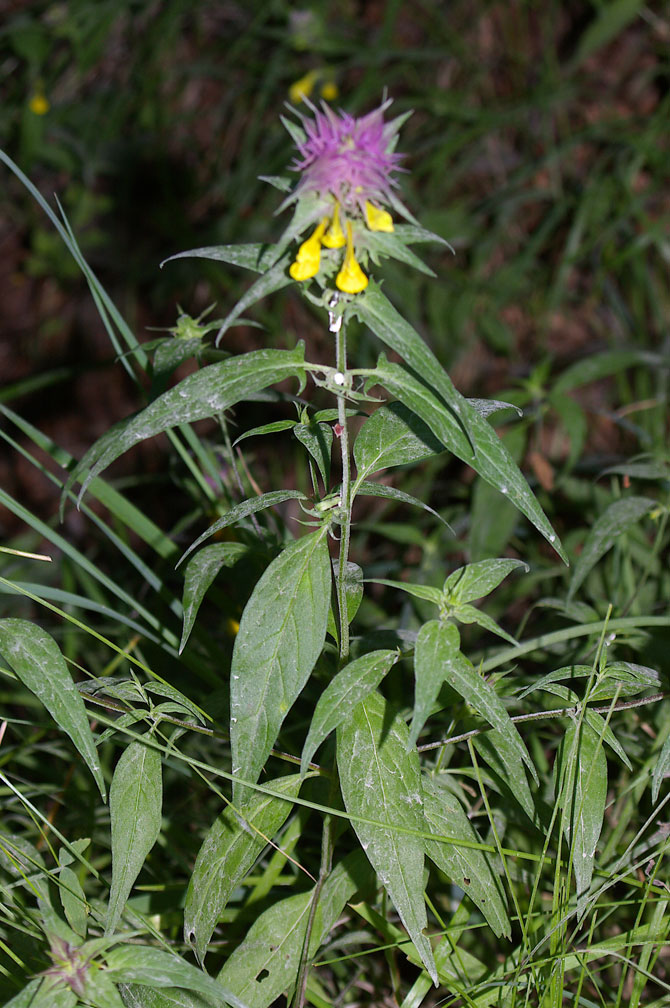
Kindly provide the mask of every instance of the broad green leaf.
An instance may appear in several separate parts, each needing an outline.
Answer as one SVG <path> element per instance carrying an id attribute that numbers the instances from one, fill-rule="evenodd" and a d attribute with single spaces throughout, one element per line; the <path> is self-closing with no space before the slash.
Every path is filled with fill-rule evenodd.
<path id="1" fill-rule="evenodd" d="M 561 741 L 556 760 L 555 774 L 557 799 L 562 807 L 562 826 L 567 840 L 571 847 L 577 894 L 578 916 L 582 916 L 587 904 L 587 894 L 593 875 L 596 846 L 601 832 L 605 808 L 607 787 L 607 762 L 600 736 L 586 723 L 578 724 L 572 721 Z"/>
<path id="2" fill-rule="evenodd" d="M 157 989 L 178 987 L 199 994 L 219 1008 L 222 1004 L 237 1008 L 247 1008 L 246 1004 L 216 980 L 175 954 L 157 948 L 130 944 L 125 944 L 114 949 L 106 955 L 108 976 L 117 983 L 132 984 L 140 984 Z"/>
<path id="3" fill-rule="evenodd" d="M 293 807 L 291 801 L 254 791 L 250 799 L 237 813 L 231 804 L 219 815 L 208 832 L 199 851 L 188 887 L 184 912 L 184 939 L 193 945 L 198 960 L 202 962 L 213 931 L 232 893 L 252 867 L 256 859 L 286 819 Z M 268 782 L 268 787 L 290 799 L 297 796 L 302 780 L 300 775 L 292 775 Z"/>
<path id="4" fill-rule="evenodd" d="M 138 984 L 122 984 L 118 986 L 126 1008 L 219 1008 L 221 1000 L 220 996 L 216 1001 L 212 998 L 206 998 L 183 989 L 175 988 L 163 988 L 159 990 Z"/>
<path id="5" fill-rule="evenodd" d="M 375 483 L 364 480 L 356 483 L 354 489 L 356 494 L 367 495 L 393 500 L 399 503 L 408 504 L 412 506 L 419 507 L 428 512 L 449 528 L 448 523 L 442 518 L 440 514 L 424 502 L 394 487 Z"/>
<path id="6" fill-rule="evenodd" d="M 458 457 L 465 462 L 520 510 L 552 545 L 564 560 L 565 555 L 554 531 L 522 474 L 493 428 L 469 403 L 454 390 L 446 404 L 433 391 L 400 365 L 391 363 L 382 354 L 375 369 L 375 381 L 386 388 L 419 416 L 431 429 L 436 437 Z"/>
<path id="7" fill-rule="evenodd" d="M 461 696 L 484 718 L 507 738 L 510 744 L 529 769 L 536 781 L 538 776 L 522 740 L 503 703 L 495 691 L 494 687 L 479 674 L 468 659 L 460 652 L 451 653 L 451 638 L 448 638 L 447 645 L 442 649 L 445 655 L 450 654 L 447 671 L 443 678 L 451 688 Z M 427 657 L 433 652 L 437 656 L 442 653 L 441 642 L 450 624 L 442 624 L 437 621 L 430 621 L 421 628 L 417 641 L 417 649 L 421 640 L 421 648 L 425 647 Z"/>
<path id="8" fill-rule="evenodd" d="M 269 1008 L 281 994 L 286 994 L 288 1004 L 296 981 L 314 890 L 310 890 L 278 901 L 256 919 L 242 942 L 227 960 L 219 975 L 219 979 L 228 992 L 232 992 L 249 1008 Z M 326 879 L 319 897 L 307 954 L 312 959 L 338 919 L 347 901 L 364 882 L 366 875 L 364 859 L 358 851 L 345 858 Z"/>
<path id="9" fill-rule="evenodd" d="M 419 834 L 423 826 L 419 757 L 415 749 L 408 752 L 408 731 L 404 721 L 390 709 L 380 693 L 372 693 L 354 709 L 349 717 L 337 730 L 337 759 L 343 800 L 363 849 L 394 904 L 430 976 L 437 984 L 437 974 L 430 944 L 424 932 L 427 922 L 423 891 L 424 850 Z"/>
<path id="10" fill-rule="evenodd" d="M 112 849 L 112 880 L 105 933 L 109 935 L 115 930 L 133 885 L 160 832 L 162 801 L 161 757 L 159 751 L 138 741 L 132 741 L 125 750 L 117 763 L 110 790 L 111 845 Z"/>
<path id="11" fill-rule="evenodd" d="M 496 776 L 509 797 L 521 806 L 531 822 L 537 823 L 537 815 L 532 795 L 529 786 L 524 765 L 519 755 L 517 747 L 510 744 L 509 738 L 496 730 L 478 734 L 472 739 L 474 747 Z"/>
<path id="12" fill-rule="evenodd" d="M 359 481 L 371 474 L 385 468 L 419 461 L 446 450 L 435 437 L 429 427 L 401 402 L 392 402 L 379 408 L 365 421 L 354 442 L 353 453 Z"/>
<path id="13" fill-rule="evenodd" d="M 177 565 L 181 564 L 190 554 L 208 538 L 225 528 L 253 514 L 291 499 L 306 500 L 306 495 L 296 490 L 284 490 L 280 491 L 272 491 L 243 501 L 236 505 L 214 523 L 191 544 L 188 549 L 184 552 Z"/>
<path id="14" fill-rule="evenodd" d="M 244 610 L 233 650 L 230 685 L 232 772 L 238 779 L 234 784 L 234 801 L 239 804 L 242 782 L 255 783 L 276 739 L 283 720 L 304 686 L 323 647 L 331 594 L 331 566 L 327 544 L 327 525 L 291 543 L 269 566 L 256 586 Z"/>
<path id="15" fill-rule="evenodd" d="M 568 599 L 573 597 L 592 569 L 623 533 L 636 524 L 658 504 L 652 498 L 629 496 L 611 503 L 603 514 L 599 516 L 587 534 L 581 553 L 576 561 L 568 593 Z"/>
<path id="16" fill-rule="evenodd" d="M 222 568 L 231 567 L 242 557 L 249 552 L 249 547 L 242 543 L 224 542 L 208 545 L 191 557 L 184 572 L 183 613 L 183 630 L 179 650 L 180 654 L 189 638 L 201 603 L 208 589 Z"/>
<path id="17" fill-rule="evenodd" d="M 3 1008 L 73 1008 L 78 1002 L 77 996 L 69 987 L 62 984 L 55 986 L 53 981 L 49 978 L 39 978 L 28 982 L 27 986 L 13 998 L 4 1004 Z"/>
<path id="18" fill-rule="evenodd" d="M 257 350 L 212 364 L 189 376 L 155 400 L 138 414 L 114 426 L 93 445 L 72 472 L 64 490 L 65 495 L 77 480 L 81 480 L 80 501 L 92 479 L 119 457 L 136 444 L 178 425 L 217 415 L 253 393 L 289 377 L 296 377 L 302 383 L 304 379 L 304 343 L 291 350 Z"/>
<path id="19" fill-rule="evenodd" d="M 497 587 L 510 572 L 521 567 L 527 572 L 529 568 L 522 560 L 497 558 L 484 560 L 469 564 L 454 571 L 445 579 L 443 590 L 449 595 L 449 600 L 459 603 L 467 603 L 487 595 Z"/>
<path id="20" fill-rule="evenodd" d="M 317 702 L 303 749 L 301 761 L 301 774 L 305 774 L 315 752 L 328 735 L 349 717 L 354 708 L 378 686 L 398 658 L 398 652 L 394 650 L 376 650 L 368 653 L 349 663 L 332 679 Z"/>
<path id="21" fill-rule="evenodd" d="M 359 565 L 347 560 L 345 575 L 345 588 L 347 615 L 348 623 L 351 624 L 360 606 L 364 594 L 363 579 L 363 572 Z M 328 614 L 327 631 L 339 645 L 339 627 L 336 622 L 332 606 L 330 606 Z M 332 565 L 336 584 L 338 580 L 338 563 L 335 559 Z"/>
<path id="22" fill-rule="evenodd" d="M 106 787 L 83 699 L 76 688 L 66 664 L 54 639 L 37 625 L 23 619 L 10 618 L 0 621 L 0 652 L 23 684 L 40 700 L 62 730 L 68 734 L 89 768 L 104 800 L 106 796 Z"/>
<path id="23" fill-rule="evenodd" d="M 199 338 L 184 339 L 171 338 L 161 340 L 155 351 L 153 359 L 152 390 L 152 396 L 159 393 L 163 392 L 170 377 L 179 365 L 198 354 L 203 348 L 203 341 Z M 147 352 L 146 343 L 142 349 Z"/>
<path id="24" fill-rule="evenodd" d="M 497 936 L 511 938 L 511 928 L 506 907 L 506 900 L 499 879 L 492 869 L 487 853 L 473 847 L 460 845 L 457 841 L 465 841 L 469 844 L 482 842 L 456 797 L 445 788 L 440 787 L 434 778 L 425 775 L 422 779 L 425 821 L 430 831 L 437 836 L 449 836 L 457 842 L 450 843 L 436 839 L 425 839 L 426 854 L 436 865 L 444 873 L 466 893 L 480 910 Z"/>
<path id="25" fill-rule="evenodd" d="M 502 498 L 497 489 L 481 477 L 477 477 L 474 483 L 471 496 L 470 523 L 468 537 L 469 557 L 473 562 L 494 556 L 498 556 L 506 550 L 519 521 L 518 510 L 510 501 Z M 527 428 L 523 425 L 511 426 L 501 434 L 501 441 L 517 465 L 524 454 L 528 434 Z"/>
<path id="26" fill-rule="evenodd" d="M 453 662 L 461 660 L 460 647 L 460 638 L 457 628 L 452 624 L 445 624 L 435 619 L 424 624 L 419 631 L 416 642 L 414 657 L 415 685 L 415 698 L 413 715 L 407 745 L 408 750 L 413 748 L 430 713 L 443 682 L 450 682 Z"/>
<path id="27" fill-rule="evenodd" d="M 670 773 L 670 736 L 663 745 L 653 772 L 652 781 L 652 798 L 655 803 L 657 801 L 661 785 L 663 781 Z"/>
<path id="28" fill-rule="evenodd" d="M 98 1008 L 124 1008 L 124 1003 L 116 985 L 103 969 L 94 969 L 88 971 L 84 988 L 83 1001 Z"/>
<path id="29" fill-rule="evenodd" d="M 329 477 L 333 436 L 332 428 L 329 424 L 314 422 L 307 424 L 297 424 L 293 429 L 294 435 L 305 447 L 318 466 L 326 492 L 329 488 Z"/>

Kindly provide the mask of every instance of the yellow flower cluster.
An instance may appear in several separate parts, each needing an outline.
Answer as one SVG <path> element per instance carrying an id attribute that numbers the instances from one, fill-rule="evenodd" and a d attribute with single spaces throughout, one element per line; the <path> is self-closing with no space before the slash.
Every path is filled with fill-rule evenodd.
<path id="1" fill-rule="evenodd" d="M 324 217 L 307 240 L 303 242 L 298 250 L 295 261 L 290 265 L 289 272 L 293 280 L 302 281 L 310 279 L 318 273 L 320 267 L 321 247 L 332 249 L 346 248 L 344 258 L 335 280 L 337 288 L 346 293 L 355 294 L 364 290 L 368 284 L 368 278 L 355 258 L 351 222 L 346 220 L 346 234 L 342 228 L 339 203 L 335 202 L 332 218 Z M 387 211 L 374 206 L 371 202 L 366 200 L 364 205 L 365 223 L 371 231 L 393 232 L 392 216 Z"/>

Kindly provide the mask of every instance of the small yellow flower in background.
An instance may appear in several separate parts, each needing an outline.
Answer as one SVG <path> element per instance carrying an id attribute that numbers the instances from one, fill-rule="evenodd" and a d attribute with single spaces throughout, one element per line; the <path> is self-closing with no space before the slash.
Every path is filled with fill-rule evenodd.
<path id="1" fill-rule="evenodd" d="M 289 100 L 294 104 L 298 104 L 306 98 L 309 98 L 313 91 L 317 80 L 319 76 L 319 70 L 312 70 L 291 85 L 289 89 Z"/>
<path id="2" fill-rule="evenodd" d="M 324 82 L 320 89 L 321 97 L 327 101 L 334 101 L 339 95 L 339 90 L 336 83 L 331 80 Z"/>
<path id="3" fill-rule="evenodd" d="M 240 625 L 238 621 L 230 617 L 226 622 L 226 631 L 228 635 L 233 637 L 236 636 L 239 631 Z"/>
<path id="4" fill-rule="evenodd" d="M 38 116 L 46 115 L 50 108 L 50 103 L 43 93 L 37 91 L 30 99 L 29 104 L 29 108 L 32 113 Z"/>

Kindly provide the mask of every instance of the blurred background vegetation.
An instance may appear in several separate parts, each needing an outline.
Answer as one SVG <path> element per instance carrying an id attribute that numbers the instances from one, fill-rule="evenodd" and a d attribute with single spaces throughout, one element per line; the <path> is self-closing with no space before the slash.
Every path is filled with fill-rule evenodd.
<path id="1" fill-rule="evenodd" d="M 193 317 L 215 302 L 214 316 L 227 310 L 249 281 L 231 268 L 195 259 L 158 267 L 167 255 L 194 246 L 275 239 L 284 223 L 273 217 L 279 195 L 257 177 L 279 173 L 292 161 L 291 141 L 279 120 L 287 102 L 299 108 L 301 91 L 361 114 L 378 104 L 386 88 L 398 113 L 414 109 L 400 136 L 407 174 L 401 178 L 405 201 L 423 224 L 450 239 L 456 253 L 428 252 L 438 282 L 384 265 L 385 289 L 430 342 L 464 394 L 510 399 L 525 407 L 525 420 L 508 424 L 507 438 L 537 488 L 557 501 L 577 462 L 593 474 L 636 450 L 664 454 L 667 373 L 656 365 L 667 351 L 670 190 L 668 186 L 668 114 L 670 110 L 670 17 L 665 3 L 634 0 L 484 0 L 292 3 L 224 0 L 68 0 L 64 2 L 5 2 L 0 32 L 0 144 L 49 199 L 57 195 L 91 264 L 141 340 L 155 338 L 149 327 L 174 326 L 179 305 Z M 0 375 L 18 409 L 77 457 L 113 422 L 138 407 L 137 392 L 115 360 L 83 278 L 41 211 L 17 180 L 3 169 L 0 206 Z M 233 350 L 308 338 L 313 353 L 330 353 L 320 323 L 296 290 L 270 298 L 253 316 L 266 328 L 237 327 L 226 339 Z M 32 466 L 1 458 L 0 481 L 15 496 L 51 516 L 54 497 Z M 656 354 L 638 369 L 615 353 L 633 349 Z M 364 335 L 357 352 L 362 365 L 378 351 Z M 567 512 L 584 504 L 571 488 L 561 505 Z M 485 528 L 474 553 L 492 553 Z M 14 532 L 14 518 L 1 515 L 0 533 Z M 160 466 L 154 447 L 144 464 Z"/>

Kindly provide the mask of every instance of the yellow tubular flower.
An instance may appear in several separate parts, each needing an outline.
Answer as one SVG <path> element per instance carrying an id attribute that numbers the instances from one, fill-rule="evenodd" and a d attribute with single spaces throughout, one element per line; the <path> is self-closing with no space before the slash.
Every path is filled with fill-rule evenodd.
<path id="1" fill-rule="evenodd" d="M 29 105 L 30 111 L 35 115 L 42 116 L 46 115 L 50 108 L 50 104 L 44 94 L 37 92 L 39 93 L 34 94 L 30 100 Z"/>
<path id="2" fill-rule="evenodd" d="M 337 249 L 345 246 L 345 236 L 341 226 L 339 214 L 339 203 L 336 202 L 334 212 L 328 228 L 322 238 L 322 245 L 330 249 Z"/>
<path id="3" fill-rule="evenodd" d="M 394 231 L 392 217 L 388 211 L 375 207 L 370 201 L 365 200 L 365 216 L 367 225 L 370 230 L 390 233 Z"/>
<path id="4" fill-rule="evenodd" d="M 342 267 L 336 277 L 336 286 L 345 293 L 354 294 L 361 292 L 367 287 L 369 280 L 356 260 L 354 252 L 351 223 L 347 221 L 346 251 Z"/>
<path id="5" fill-rule="evenodd" d="M 328 218 L 324 218 L 307 240 L 301 244 L 295 260 L 289 268 L 289 274 L 294 280 L 301 281 L 307 280 L 313 277 L 318 273 L 320 266 L 321 240 L 328 224 Z"/>

